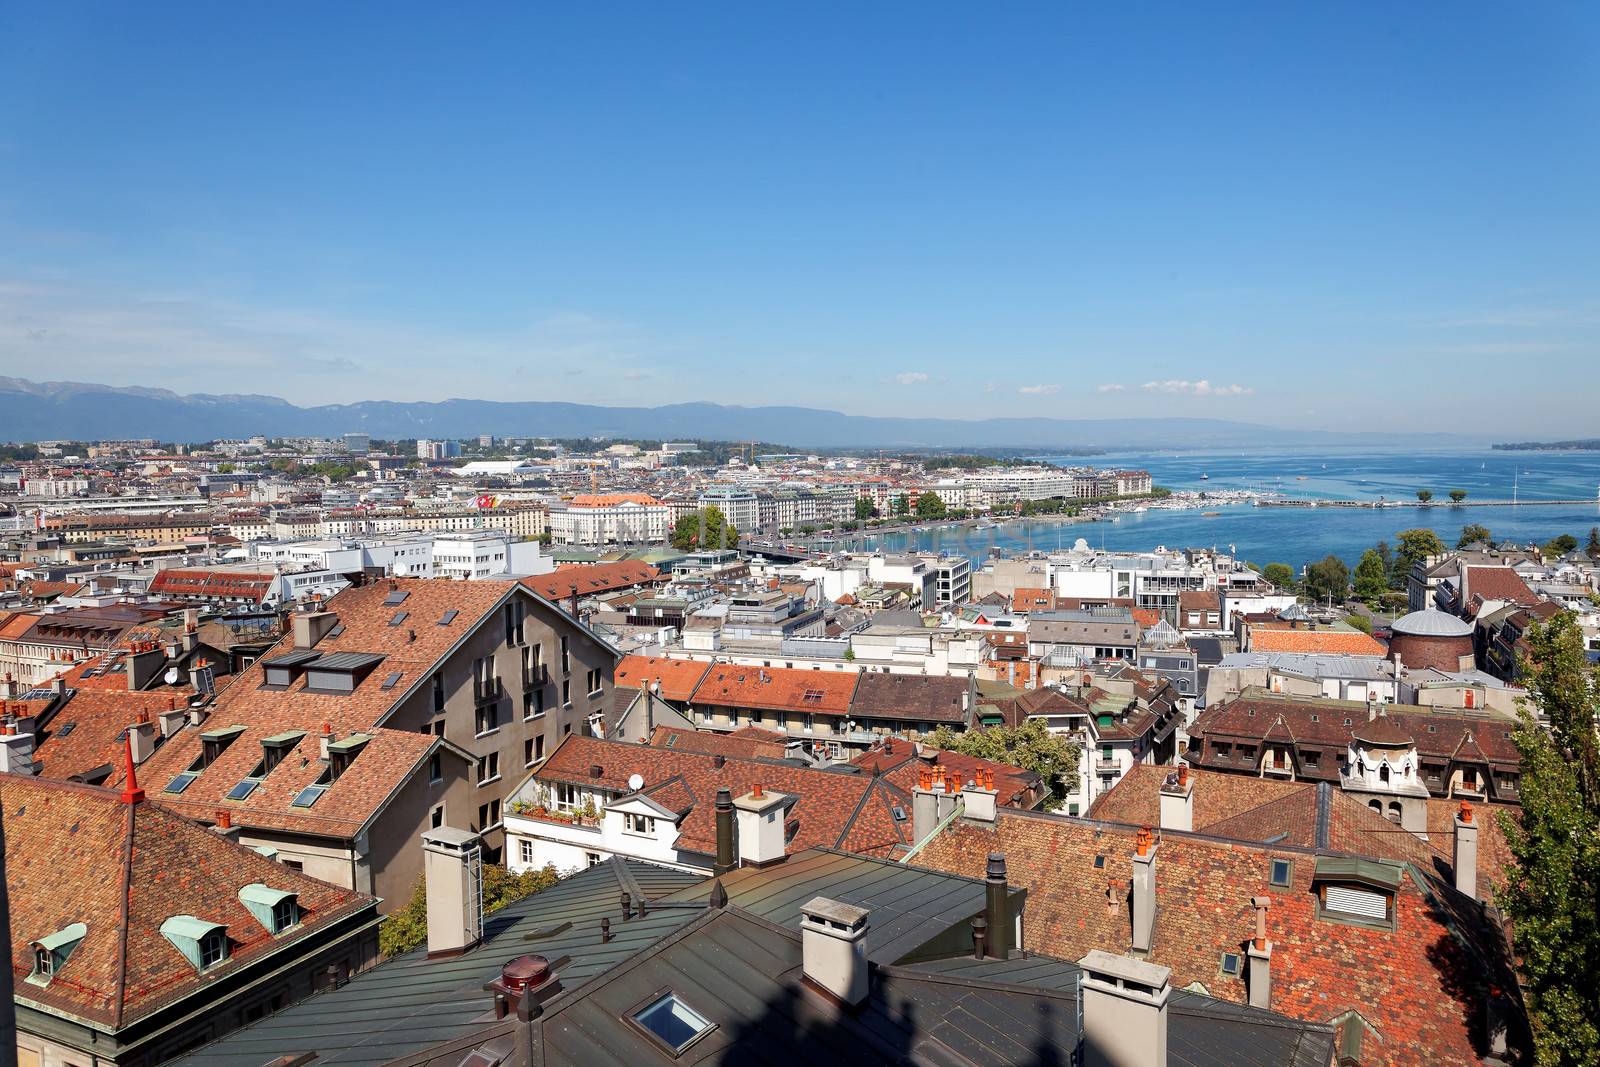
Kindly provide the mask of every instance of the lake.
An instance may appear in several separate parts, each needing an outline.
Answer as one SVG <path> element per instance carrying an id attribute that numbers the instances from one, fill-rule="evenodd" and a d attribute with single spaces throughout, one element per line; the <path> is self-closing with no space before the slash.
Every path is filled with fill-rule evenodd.
<path id="1" fill-rule="evenodd" d="M 1545 541 L 1564 532 L 1585 541 L 1590 529 L 1600 524 L 1600 452 L 1438 451 L 1385 455 L 1348 451 L 1312 451 L 1114 453 L 1090 458 L 1041 457 L 1060 464 L 1149 469 L 1157 485 L 1176 490 L 1250 489 L 1304 498 L 1405 501 L 1415 504 L 1418 489 L 1430 489 L 1443 500 L 1451 489 L 1465 489 L 1475 499 L 1519 499 L 1517 507 L 1277 508 L 1225 505 L 1204 509 L 1221 513 L 1207 518 L 1198 510 L 1154 510 L 1120 515 L 1117 520 L 1075 524 L 1017 520 L 993 530 L 938 530 L 890 534 L 869 539 L 868 547 L 962 552 L 980 561 L 995 547 L 1010 553 L 1069 547 L 1080 537 L 1096 548 L 1140 552 L 1156 548 L 1217 547 L 1260 565 L 1275 561 L 1299 567 L 1333 553 L 1353 566 L 1367 547 L 1408 527 L 1432 527 L 1448 545 L 1454 545 L 1464 524 L 1481 523 L 1498 539 Z M 1583 504 L 1539 504 L 1551 499 L 1582 499 Z"/>

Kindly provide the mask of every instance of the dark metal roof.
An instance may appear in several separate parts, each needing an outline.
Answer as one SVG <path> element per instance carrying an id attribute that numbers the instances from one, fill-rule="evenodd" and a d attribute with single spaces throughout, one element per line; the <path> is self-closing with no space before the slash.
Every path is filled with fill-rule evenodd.
<path id="1" fill-rule="evenodd" d="M 931 940 L 984 910 L 985 886 L 981 881 L 829 849 L 812 849 L 790 855 L 784 862 L 767 868 L 740 868 L 721 878 L 730 903 L 783 927 L 798 929 L 801 905 L 818 895 L 871 910 L 872 935 L 868 941 L 869 958 L 876 963 L 892 963 L 906 959 Z M 707 888 L 698 885 L 666 899 L 705 901 Z M 959 932 L 970 947 L 970 933 Z"/>
<path id="2" fill-rule="evenodd" d="M 649 898 L 703 880 L 697 875 L 613 860 L 568 877 L 552 887 L 486 917 L 486 945 L 460 957 L 429 960 L 422 949 L 388 960 L 336 989 L 315 996 L 172 1062 L 190 1067 L 256 1067 L 282 1055 L 316 1050 L 319 1064 L 381 1064 L 475 1032 L 483 1025 L 476 1021 L 494 1005 L 483 985 L 499 975 L 504 960 L 532 951 L 554 959 L 572 957 L 559 973 L 567 990 L 611 968 L 704 912 L 697 908 L 651 908 L 646 916 L 621 921 L 620 895 L 626 877 Z M 600 942 L 599 918 L 610 918 L 613 940 Z M 571 927 L 529 941 L 526 934 L 559 928 L 565 922 Z"/>
<path id="3" fill-rule="evenodd" d="M 288 652 L 261 660 L 263 664 L 274 666 L 294 666 L 304 664 L 321 657 L 322 653 L 312 649 L 303 649 Z"/>
<path id="4" fill-rule="evenodd" d="M 384 656 L 379 654 L 348 651 L 340 651 L 323 656 L 314 664 L 317 670 L 352 671 L 383 661 Z"/>

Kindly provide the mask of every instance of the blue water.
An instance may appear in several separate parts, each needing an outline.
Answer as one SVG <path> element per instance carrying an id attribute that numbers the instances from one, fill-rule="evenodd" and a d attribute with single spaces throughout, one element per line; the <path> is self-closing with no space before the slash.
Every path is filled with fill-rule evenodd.
<path id="1" fill-rule="evenodd" d="M 891 534 L 871 539 L 870 547 L 962 552 L 979 561 L 995 546 L 1008 553 L 1069 547 L 1080 537 L 1096 548 L 1139 552 L 1156 548 L 1217 547 L 1259 564 L 1276 561 L 1298 567 L 1333 553 L 1353 565 L 1363 551 L 1382 538 L 1393 544 L 1398 530 L 1422 526 L 1434 529 L 1447 544 L 1454 545 L 1464 524 L 1478 523 L 1488 527 L 1495 538 L 1542 542 L 1565 532 L 1585 541 L 1590 529 L 1600 524 L 1600 453 L 1499 452 L 1486 450 L 1397 453 L 1281 451 L 1238 453 L 1121 453 L 1092 457 L 1094 466 L 1149 469 L 1156 484 L 1176 490 L 1256 489 L 1297 497 L 1415 502 L 1415 491 L 1427 487 L 1443 500 L 1451 489 L 1466 489 L 1470 499 L 1512 499 L 1514 482 L 1518 507 L 1294 509 L 1225 505 L 1205 508 L 1222 514 L 1203 518 L 1199 510 L 1159 511 L 1120 515 L 1119 520 L 1075 524 L 1017 521 L 986 531 L 948 529 Z M 1540 505 L 1538 500 L 1581 499 L 1582 504 Z M 1084 462 L 1063 457 L 1062 466 Z"/>

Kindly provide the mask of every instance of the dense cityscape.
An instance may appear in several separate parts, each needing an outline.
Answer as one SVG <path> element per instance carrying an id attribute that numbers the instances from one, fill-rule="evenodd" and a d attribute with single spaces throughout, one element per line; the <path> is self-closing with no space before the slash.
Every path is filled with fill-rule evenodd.
<path id="1" fill-rule="evenodd" d="M 1600 140 L 1600 5 L 1567 3 L 1003 4 L 108 4 L 11 0 L 0 8 L 0 949 L 0 1067 L 1597 1067 L 1600 1063 Z"/>

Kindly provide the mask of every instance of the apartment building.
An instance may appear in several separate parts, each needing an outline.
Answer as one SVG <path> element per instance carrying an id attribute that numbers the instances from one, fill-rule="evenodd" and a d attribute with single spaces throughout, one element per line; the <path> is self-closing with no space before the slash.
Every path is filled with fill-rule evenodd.
<path id="1" fill-rule="evenodd" d="M 580 494 L 567 501 L 550 505 L 548 520 L 552 543 L 564 545 L 599 545 L 623 543 L 661 543 L 667 541 L 671 528 L 671 510 L 668 505 L 647 494 Z"/>

